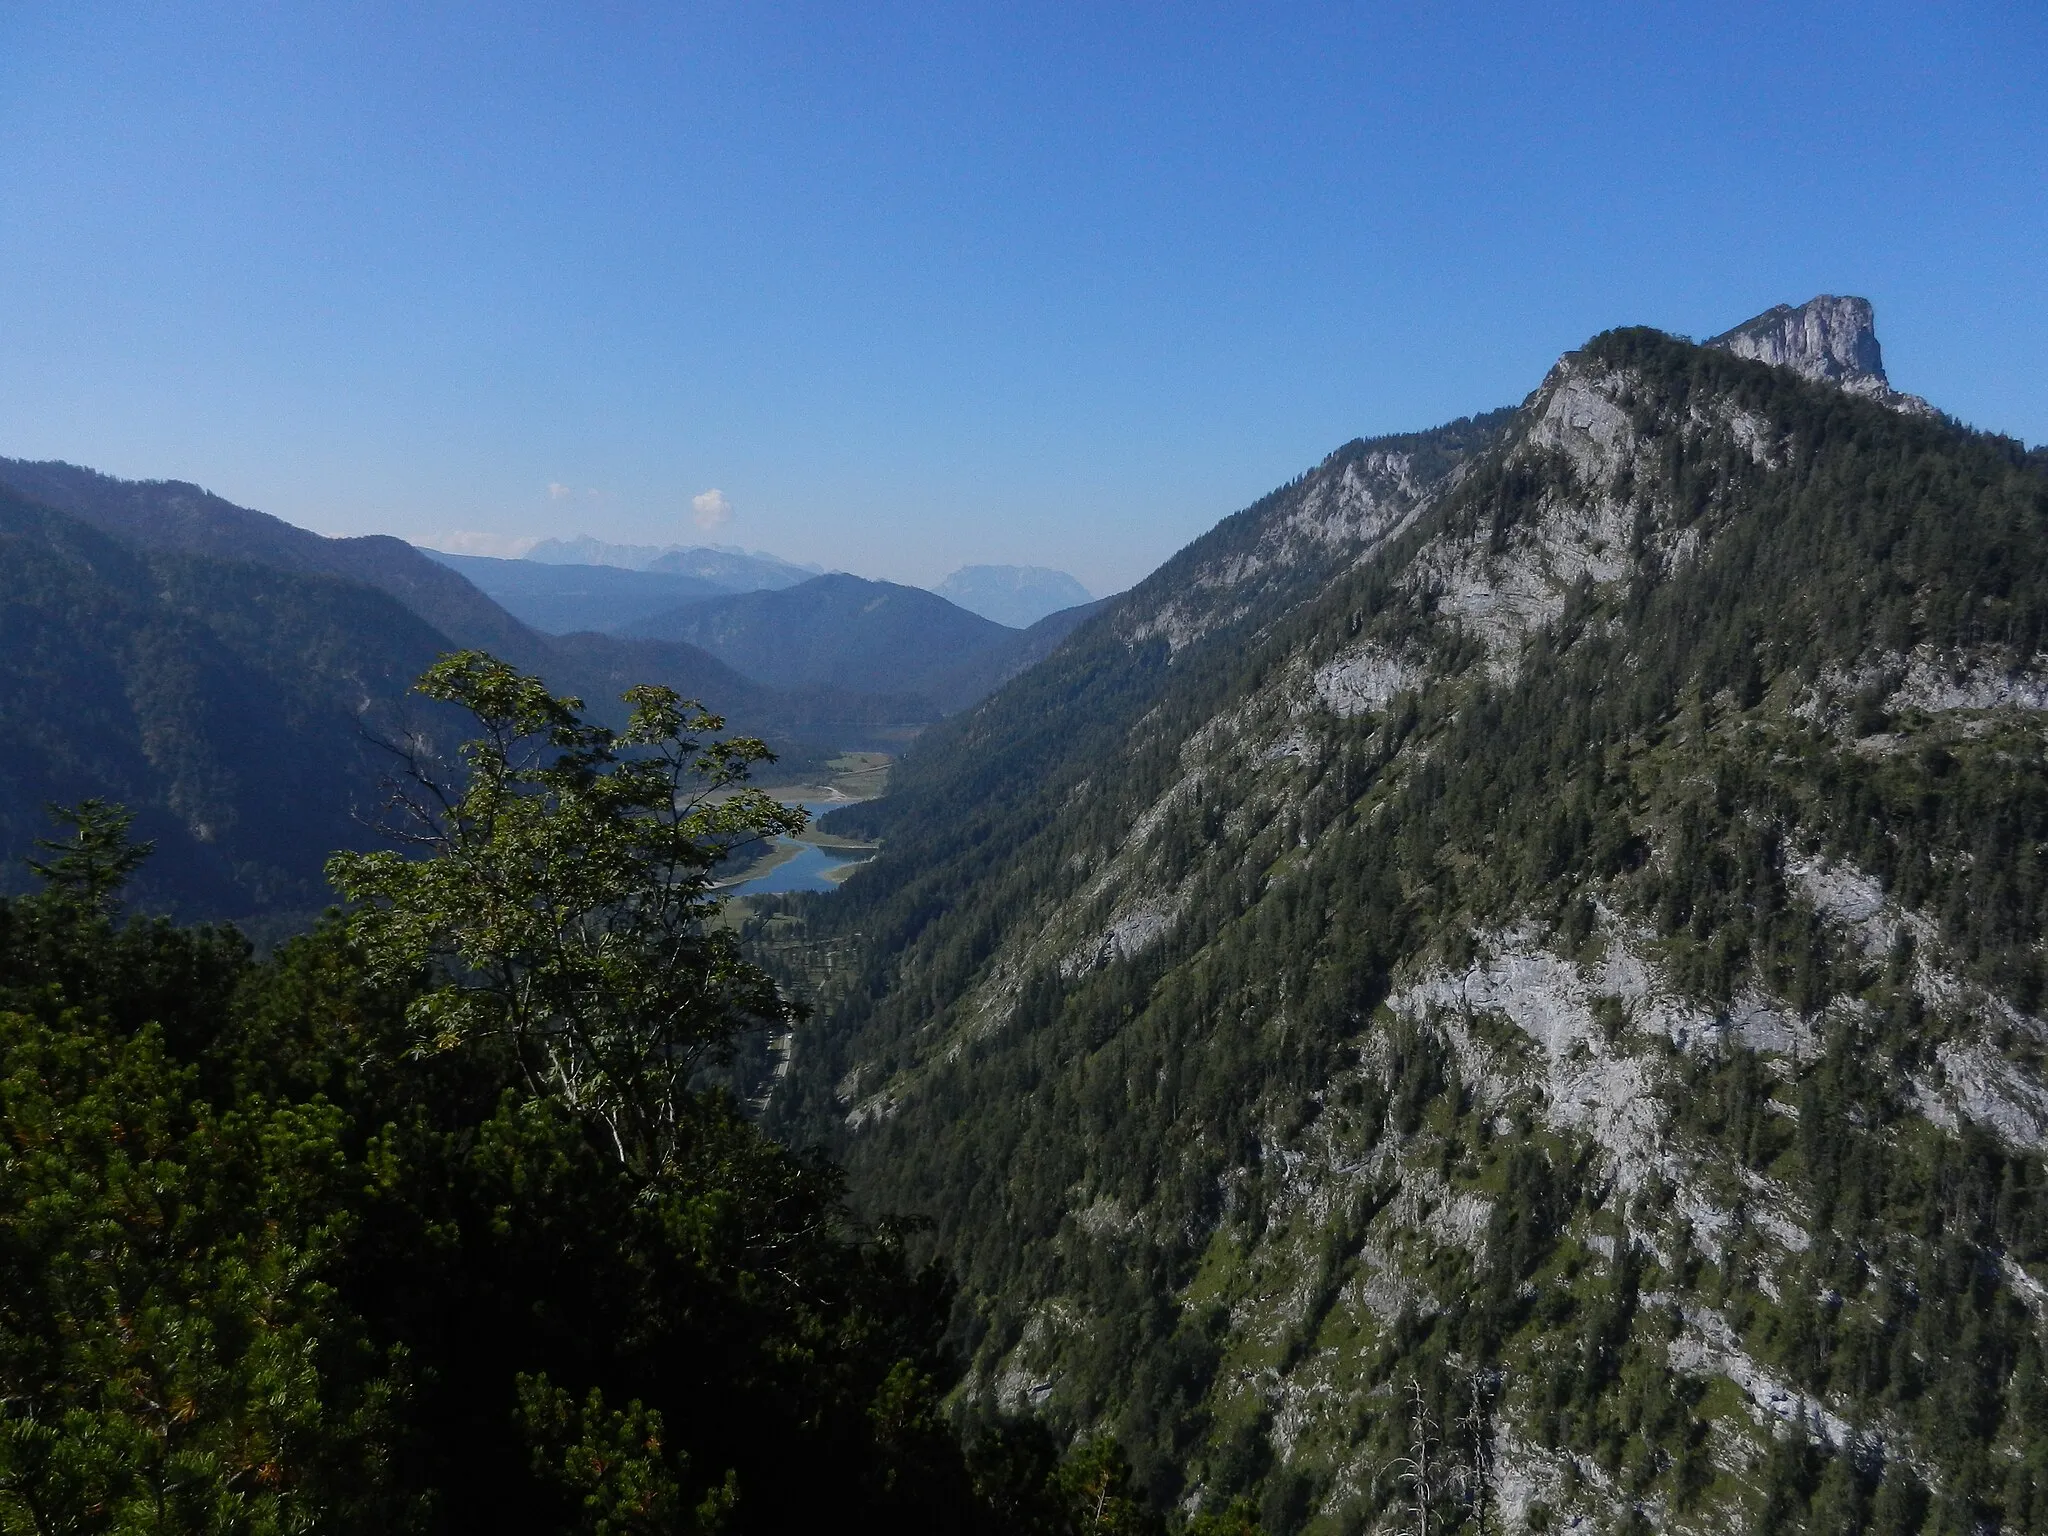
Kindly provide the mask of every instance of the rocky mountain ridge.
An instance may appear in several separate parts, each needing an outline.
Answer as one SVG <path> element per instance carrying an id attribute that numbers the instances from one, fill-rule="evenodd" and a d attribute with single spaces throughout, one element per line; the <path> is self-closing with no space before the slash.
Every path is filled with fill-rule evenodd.
<path id="1" fill-rule="evenodd" d="M 1440 1528 L 1956 1530 L 2048 1520 L 2043 1350 L 2048 1307 L 2048 1023 L 2042 1022 L 2048 615 L 2048 481 L 2018 445 L 1969 434 L 1891 397 L 1860 300 L 1767 314 L 1705 348 L 1642 331 L 1609 333 L 1563 359 L 1518 412 L 1461 432 L 1467 451 L 1357 443 L 1205 538 L 905 764 L 896 796 L 850 817 L 891 841 L 830 905 L 789 902 L 781 955 L 865 953 L 809 978 L 831 1011 L 802 1033 L 771 1115 L 793 1133 L 829 1134 L 866 1200 L 931 1216 L 935 1247 L 963 1276 L 972 1404 L 1118 1432 L 1158 1499 L 1192 1511 L 1248 1495 L 1274 1530 L 1411 1529 L 1393 1468 L 1419 1433 L 1466 1478 L 1419 1496 Z M 1028 729 L 1058 699 L 1065 751 L 1050 754 Z"/>

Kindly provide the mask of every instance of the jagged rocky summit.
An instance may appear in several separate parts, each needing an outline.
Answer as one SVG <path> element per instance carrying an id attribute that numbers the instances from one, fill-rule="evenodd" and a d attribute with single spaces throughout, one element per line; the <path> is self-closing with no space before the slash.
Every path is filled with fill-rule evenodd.
<path id="1" fill-rule="evenodd" d="M 1884 368 L 1871 304 L 1866 298 L 1823 294 L 1795 308 L 1781 304 L 1704 343 L 1746 358 L 1788 368 L 1811 380 L 1828 383 L 1911 414 L 1938 414 L 1924 399 L 1892 389 Z"/>

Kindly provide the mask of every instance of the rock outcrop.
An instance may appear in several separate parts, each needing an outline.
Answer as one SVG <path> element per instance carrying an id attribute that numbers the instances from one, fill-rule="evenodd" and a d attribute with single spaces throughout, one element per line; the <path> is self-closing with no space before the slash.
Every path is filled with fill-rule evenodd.
<path id="1" fill-rule="evenodd" d="M 1798 307 L 1779 305 L 1704 343 L 1746 358 L 1788 368 L 1812 380 L 1834 384 L 1851 393 L 1870 398 L 1910 414 L 1937 414 L 1924 399 L 1892 389 L 1885 372 L 1870 301 L 1856 296 L 1819 295 Z"/>

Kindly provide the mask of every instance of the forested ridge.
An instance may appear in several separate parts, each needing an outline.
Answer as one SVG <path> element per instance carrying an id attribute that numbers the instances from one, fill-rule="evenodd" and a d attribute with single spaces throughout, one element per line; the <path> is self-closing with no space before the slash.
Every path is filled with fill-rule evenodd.
<path id="1" fill-rule="evenodd" d="M 834 955 L 770 1122 L 839 1150 L 863 1206 L 922 1213 L 963 1283 L 953 1336 L 973 1353 L 968 1412 L 1030 1405 L 1072 1430 L 1115 1429 L 1162 1508 L 1249 1498 L 1279 1531 L 1486 1521 L 1861 1531 L 2048 1529 L 2041 1373 L 2048 1096 L 2042 1086 L 2043 672 L 2048 491 L 2038 453 L 1649 331 L 1619 331 L 1564 360 L 1494 450 L 1433 479 L 1424 510 L 1295 605 L 1191 636 L 1159 622 L 1179 592 L 1140 587 L 1043 666 L 911 756 L 890 799 L 858 814 L 890 847 L 831 901 L 788 900 L 755 941 L 797 981 L 809 955 Z M 1240 524 L 1239 549 L 1311 505 L 1313 475 Z M 1227 562 L 1196 546 L 1182 560 L 1228 597 Z M 1404 1482 L 1419 1439 L 1436 1452 L 1441 1484 Z"/>

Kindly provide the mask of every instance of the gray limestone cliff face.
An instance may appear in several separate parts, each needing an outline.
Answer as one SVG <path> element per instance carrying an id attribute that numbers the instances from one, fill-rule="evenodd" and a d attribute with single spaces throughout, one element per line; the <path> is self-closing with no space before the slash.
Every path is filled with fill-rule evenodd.
<path id="1" fill-rule="evenodd" d="M 1883 366 L 1881 348 L 1875 334 L 1873 309 L 1868 299 L 1852 296 L 1821 295 L 1796 308 L 1782 304 L 1704 343 L 1742 357 L 1789 368 L 1809 379 L 1836 384 L 1844 390 L 1914 414 L 1934 414 L 1932 407 L 1918 397 L 1897 392 L 1890 385 Z"/>

